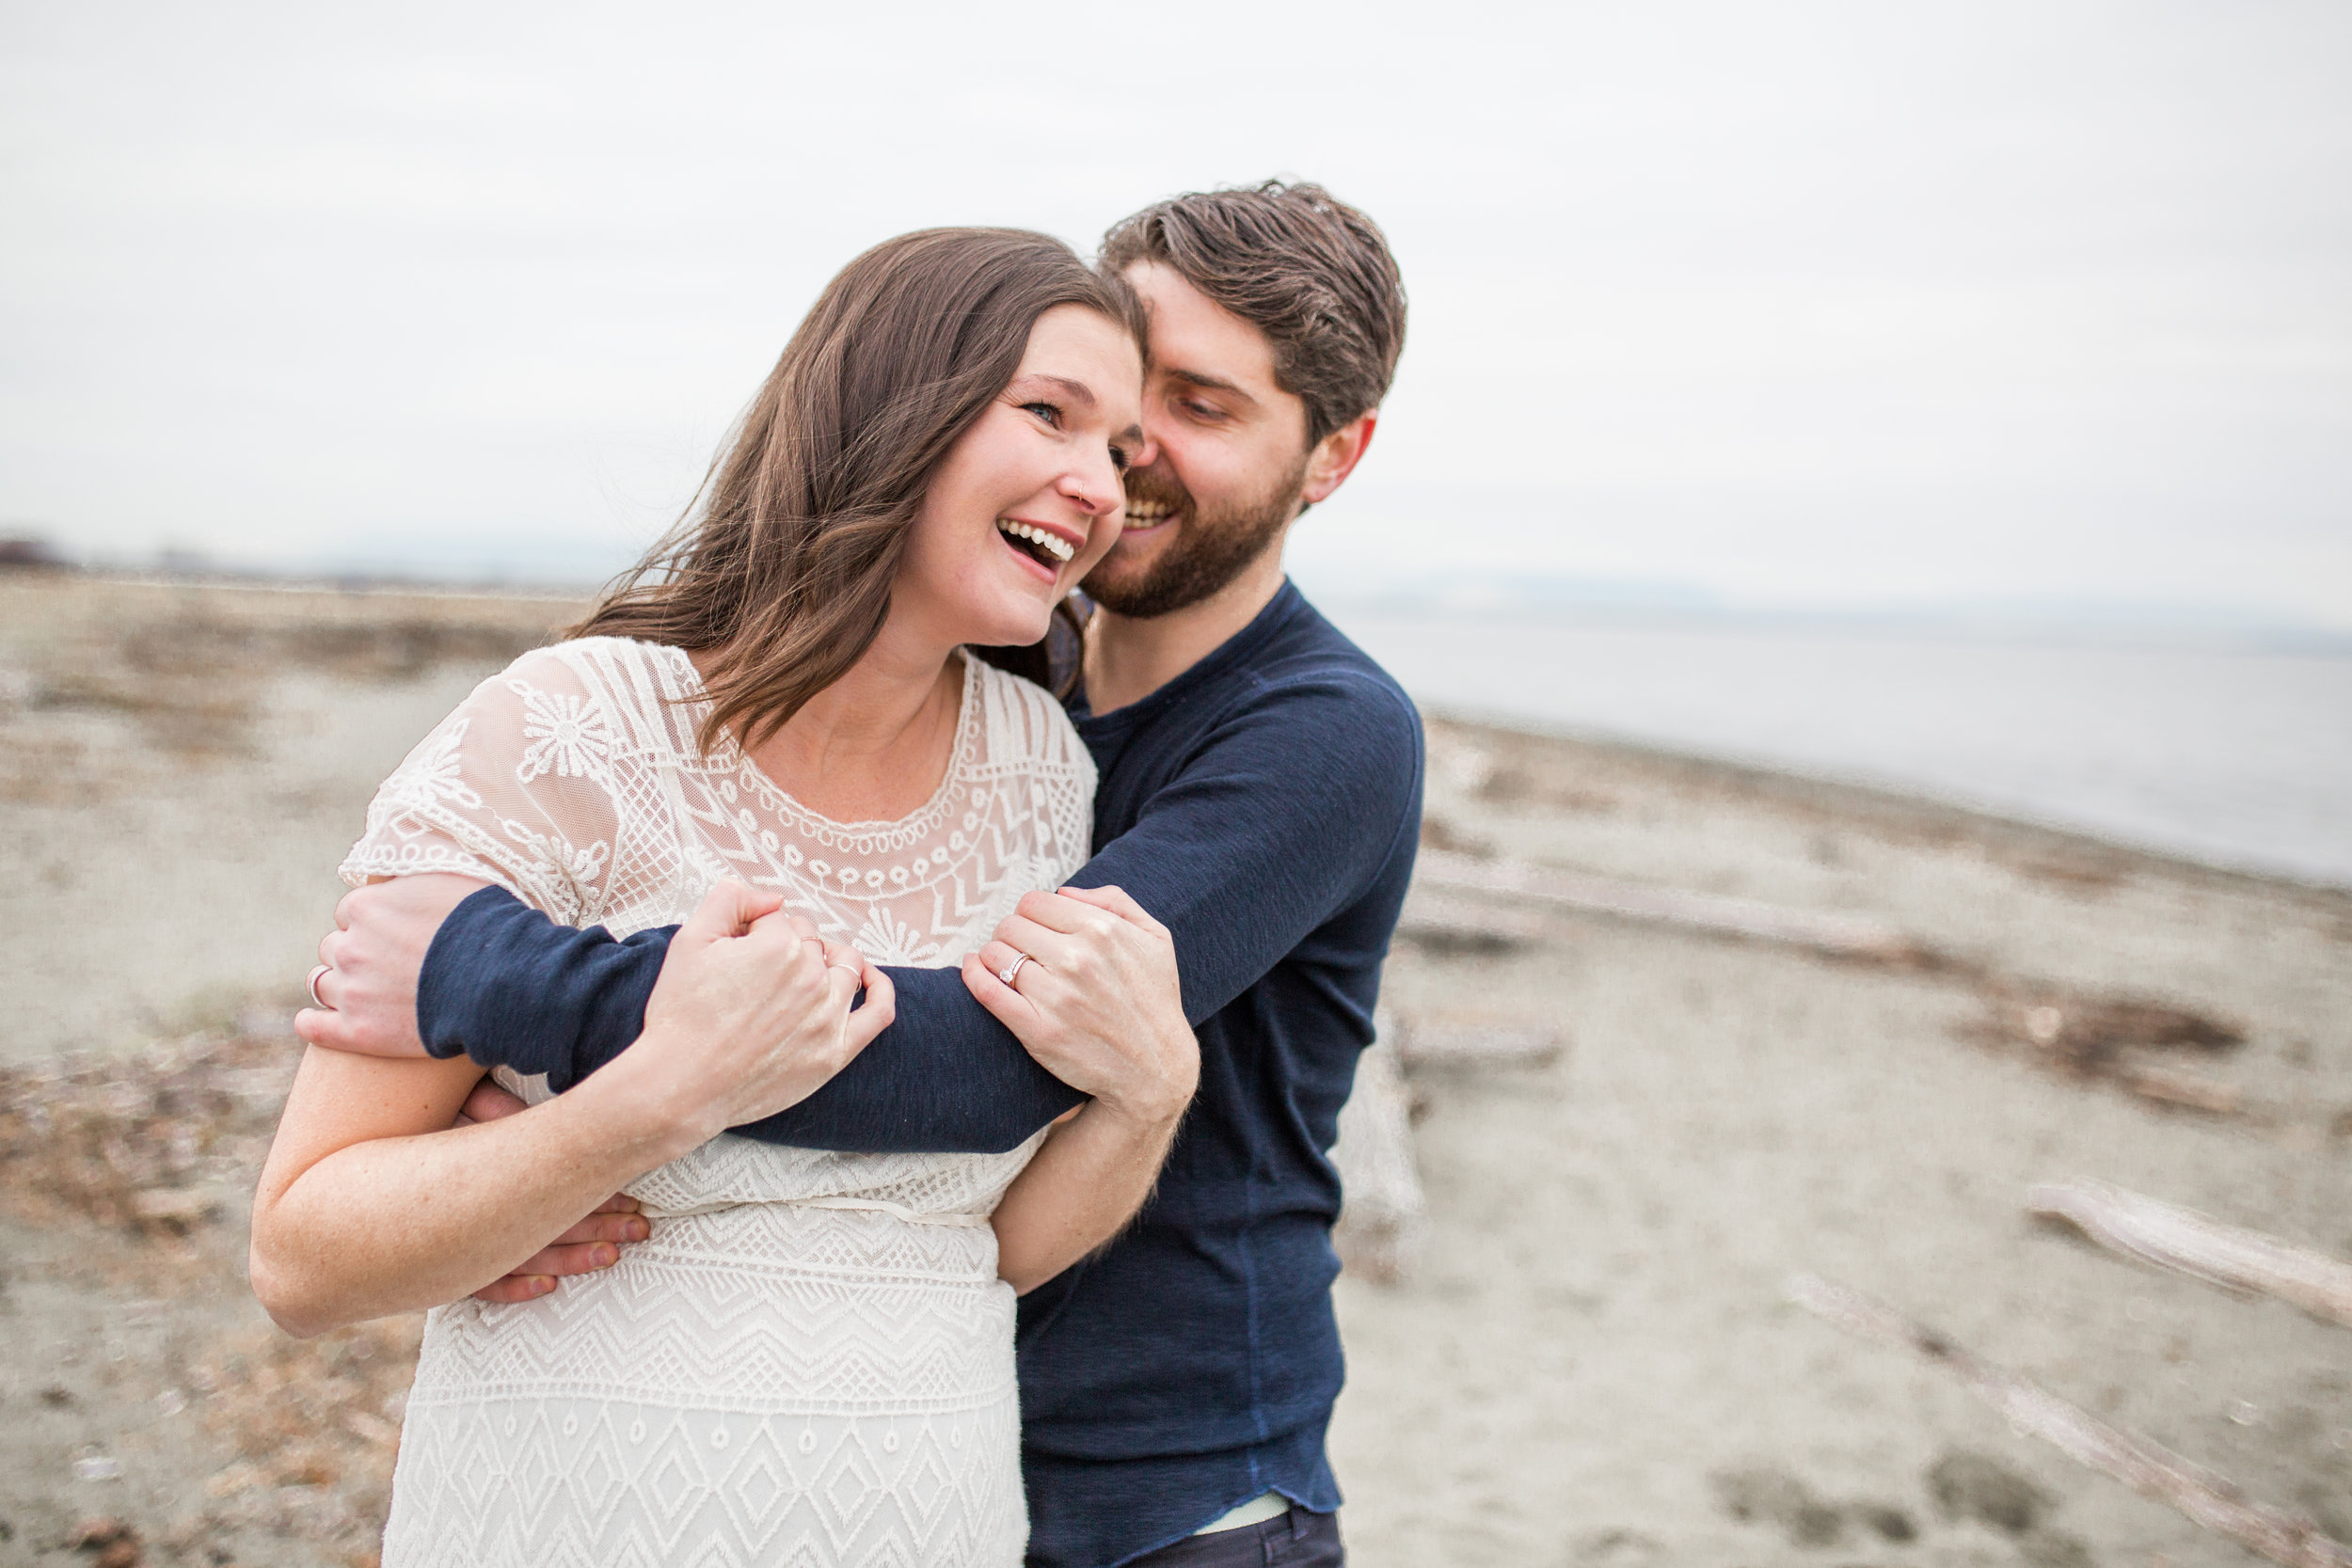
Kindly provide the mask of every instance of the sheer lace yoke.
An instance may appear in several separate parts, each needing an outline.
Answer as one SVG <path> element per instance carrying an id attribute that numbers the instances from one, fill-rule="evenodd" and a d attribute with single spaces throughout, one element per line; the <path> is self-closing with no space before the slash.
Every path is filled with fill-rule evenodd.
<path id="1" fill-rule="evenodd" d="M 894 820 L 838 821 L 806 805 L 781 785 L 744 751 L 733 731 L 723 730 L 711 759 L 714 766 L 736 770 L 747 790 L 781 822 L 808 823 L 833 846 L 881 843 L 899 834 L 922 835 L 945 818 L 952 803 L 951 796 L 966 763 L 974 759 L 980 712 L 978 683 L 972 671 L 980 661 L 963 654 L 961 661 L 957 720 L 945 769 L 923 805 L 907 816 Z M 711 705 L 699 672 L 685 650 L 670 649 L 683 664 L 682 681 L 703 712 Z"/>
<path id="2" fill-rule="evenodd" d="M 918 966 L 952 963 L 979 943 L 1041 869 L 1065 876 L 1086 858 L 1094 767 L 1057 703 L 1040 689 L 967 656 L 957 728 L 947 769 L 923 808 L 898 821 L 837 822 L 800 803 L 723 734 L 705 755 L 694 732 L 710 706 L 690 657 L 677 648 L 600 637 L 538 649 L 481 687 L 424 740 L 377 794 L 364 836 L 342 867 L 346 879 L 453 869 L 499 883 L 569 924 L 603 924 L 619 935 L 680 919 L 723 877 L 775 891 L 834 939 L 851 941 L 879 962 Z"/>

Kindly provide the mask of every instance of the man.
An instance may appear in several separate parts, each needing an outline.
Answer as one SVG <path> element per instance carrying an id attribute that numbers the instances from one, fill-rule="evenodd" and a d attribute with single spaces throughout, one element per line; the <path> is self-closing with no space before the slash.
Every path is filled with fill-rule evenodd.
<path id="1" fill-rule="evenodd" d="M 1071 885 L 1121 887 L 1173 934 L 1185 1005 L 1200 1046 L 1200 1090 L 1152 1196 L 1123 1236 L 1021 1300 L 1019 1347 L 1031 1563 L 1047 1567 L 1343 1561 L 1324 1434 L 1343 1371 L 1329 1294 L 1340 1184 L 1327 1156 L 1362 1046 L 1418 837 L 1422 760 L 1419 718 L 1395 684 L 1314 611 L 1282 576 L 1281 546 L 1295 517 L 1337 490 L 1366 451 L 1404 341 L 1406 301 L 1394 261 L 1375 226 L 1317 187 L 1267 185 L 1183 198 L 1144 210 L 1108 233 L 1100 264 L 1132 282 L 1151 318 L 1145 421 L 1152 461 L 1129 475 L 1126 531 L 1084 584 L 1092 604 L 1070 711 L 1100 768 L 1093 858 Z M 392 882 L 352 894 L 330 942 L 334 1011 L 303 1014 L 304 1037 L 331 1048 L 469 1054 L 564 1085 L 610 1059 L 637 1034 L 667 936 L 650 932 L 625 943 L 556 927 L 499 890 L 476 892 L 443 919 Z M 1011 956 L 995 942 L 966 972 L 896 970 L 898 1022 L 824 1089 L 745 1134 L 834 1149 L 1009 1149 L 1077 1102 L 982 1007 L 1005 1005 L 989 970 Z M 642 1222 L 618 1211 L 591 1219 L 526 1268 L 600 1267 Z"/>

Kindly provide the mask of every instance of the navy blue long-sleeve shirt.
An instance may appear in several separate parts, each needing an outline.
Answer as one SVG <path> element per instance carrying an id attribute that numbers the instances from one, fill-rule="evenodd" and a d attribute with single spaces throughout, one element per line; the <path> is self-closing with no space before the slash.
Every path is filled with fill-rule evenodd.
<path id="1" fill-rule="evenodd" d="M 1371 1024 L 1380 969 L 1411 871 L 1420 818 L 1422 752 L 1418 714 L 1394 682 L 1286 584 L 1248 627 L 1137 704 L 1097 718 L 1074 702 L 1072 717 L 1098 764 L 1093 857 L 1070 884 L 1122 886 L 1173 933 L 1185 1010 L 1201 1042 L 1200 1085 L 1154 1193 L 1133 1227 L 1104 1251 L 1022 1298 L 1018 1354 L 1033 1565 L 1103 1568 L 1181 1538 L 1236 1504 L 1274 1489 L 1317 1511 L 1339 1506 L 1323 1436 L 1344 1369 L 1328 1291 L 1339 1266 L 1328 1241 L 1341 1189 L 1327 1154 Z M 463 902 L 433 941 L 419 986 L 420 1030 L 433 1052 L 547 1074 L 559 1088 L 596 1069 L 638 1035 L 668 933 L 645 932 L 624 942 L 559 927 L 497 889 Z M 827 1086 L 787 1112 L 735 1131 L 777 1143 L 844 1149 L 997 1150 L 1012 1148 L 1077 1101 L 967 993 L 956 970 L 893 970 L 898 1020 Z"/>

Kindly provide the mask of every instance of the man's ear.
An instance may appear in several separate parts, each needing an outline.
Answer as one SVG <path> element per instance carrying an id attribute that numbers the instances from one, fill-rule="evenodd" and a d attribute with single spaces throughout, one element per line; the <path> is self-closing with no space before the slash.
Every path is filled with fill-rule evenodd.
<path id="1" fill-rule="evenodd" d="M 1310 505 L 1322 501 L 1339 489 L 1369 448 L 1379 417 L 1377 408 L 1361 415 L 1320 440 L 1309 456 L 1302 491 L 1303 501 Z"/>

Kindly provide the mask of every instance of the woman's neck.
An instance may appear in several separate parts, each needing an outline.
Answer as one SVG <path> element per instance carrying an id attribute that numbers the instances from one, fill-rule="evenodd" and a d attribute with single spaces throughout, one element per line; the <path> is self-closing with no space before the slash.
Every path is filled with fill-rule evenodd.
<path id="1" fill-rule="evenodd" d="M 747 753 L 755 765 L 803 806 L 835 821 L 892 821 L 912 815 L 931 798 L 950 765 L 965 674 L 953 648 L 910 637 L 893 615 L 871 645 L 844 676 L 811 698 L 793 717 Z M 698 671 L 707 669 L 708 656 L 693 655 Z"/>

